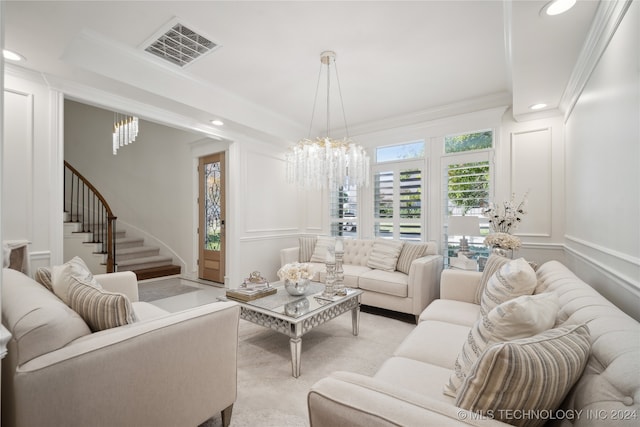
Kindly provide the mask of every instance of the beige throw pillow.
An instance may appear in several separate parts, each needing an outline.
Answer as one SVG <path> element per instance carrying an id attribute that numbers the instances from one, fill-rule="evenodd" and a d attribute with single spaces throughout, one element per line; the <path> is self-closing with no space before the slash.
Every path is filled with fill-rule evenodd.
<path id="1" fill-rule="evenodd" d="M 72 277 L 68 292 L 70 302 L 69 307 L 80 315 L 90 328 L 94 332 L 133 323 L 136 319 L 132 306 L 128 298 L 123 294 L 108 292 L 78 278 Z"/>
<path id="2" fill-rule="evenodd" d="M 62 265 L 52 267 L 51 279 L 52 287 L 55 294 L 57 296 L 68 305 L 70 305 L 68 293 L 69 287 L 73 283 L 72 278 L 76 278 L 93 285 L 93 286 L 100 287 L 87 266 L 81 258 L 76 256 Z"/>
<path id="3" fill-rule="evenodd" d="M 490 254 L 490 255 L 485 264 L 478 288 L 475 295 L 474 303 L 480 304 L 481 298 L 485 288 L 488 281 L 502 266 L 510 261 L 510 259 L 499 255 L 494 254 Z"/>
<path id="4" fill-rule="evenodd" d="M 426 251 L 428 247 L 428 243 L 423 243 L 405 242 L 400 253 L 397 263 L 396 269 L 406 274 L 409 274 L 409 270 L 412 262 L 417 259 L 425 255 Z"/>
<path id="5" fill-rule="evenodd" d="M 585 368 L 590 352 L 590 336 L 588 327 L 583 324 L 549 330 L 533 337 L 507 342 L 494 344 L 485 351 L 473 366 L 459 391 L 455 405 L 463 409 L 478 413 L 491 414 L 493 418 L 518 426 L 542 426 L 547 420 L 541 417 L 508 417 L 516 411 L 523 413 L 545 410 L 551 412 L 558 408 Z"/>
<path id="6" fill-rule="evenodd" d="M 325 263 L 327 259 L 327 255 L 330 247 L 332 250 L 335 246 L 335 238 L 326 236 L 318 236 L 316 241 L 314 250 L 309 262 Z"/>
<path id="7" fill-rule="evenodd" d="M 486 317 L 481 317 L 473 326 L 455 362 L 454 372 L 444 387 L 443 393 L 452 397 L 456 397 L 458 391 L 473 365 L 487 347 L 498 342 L 502 342 L 534 336 L 553 327 L 559 308 L 559 303 L 557 295 L 551 292 L 532 296 L 526 295 L 504 302 L 490 311 Z"/>
<path id="8" fill-rule="evenodd" d="M 531 295 L 535 289 L 537 282 L 536 274 L 524 258 L 520 258 L 515 260 L 512 260 L 502 266 L 488 281 L 481 298 L 480 305 L 480 312 L 482 316 L 485 316 L 495 307 L 504 302 L 522 295 Z"/>
<path id="9" fill-rule="evenodd" d="M 400 255 L 404 242 L 402 241 L 396 240 L 376 239 L 372 247 L 372 249 L 367 262 L 367 266 L 374 269 L 378 269 L 388 271 L 395 271 L 398 259 Z"/>

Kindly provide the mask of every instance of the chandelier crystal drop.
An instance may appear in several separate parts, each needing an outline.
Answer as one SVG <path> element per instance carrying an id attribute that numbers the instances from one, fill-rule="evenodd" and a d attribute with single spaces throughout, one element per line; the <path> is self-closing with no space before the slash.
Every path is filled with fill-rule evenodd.
<path id="1" fill-rule="evenodd" d="M 329 137 L 330 110 L 330 67 L 333 63 L 335 69 L 335 52 L 327 51 L 321 54 L 321 64 L 327 66 L 327 123 L 326 136 L 313 139 L 309 137 L 301 140 L 289 150 L 285 156 L 287 167 L 287 178 L 290 183 L 294 183 L 302 187 L 316 189 L 330 188 L 335 189 L 342 186 L 349 187 L 361 187 L 369 185 L 370 177 L 370 159 L 365 149 L 360 145 L 355 143 L 349 138 L 347 125 L 343 106 L 343 115 L 347 136 L 340 140 Z M 315 111 L 315 100 L 314 105 L 309 134 L 313 125 L 313 118 Z M 340 104 L 343 105 L 340 91 Z M 318 80 L 318 88 L 320 79 L 320 74 Z M 318 94 L 316 88 L 316 100 Z M 338 79 L 338 90 L 340 86 Z"/>
<path id="2" fill-rule="evenodd" d="M 118 113 L 114 113 L 114 123 L 112 141 L 113 151 L 113 155 L 117 155 L 117 150 L 121 147 L 134 142 L 138 134 L 139 126 L 139 121 L 138 117 Z"/>

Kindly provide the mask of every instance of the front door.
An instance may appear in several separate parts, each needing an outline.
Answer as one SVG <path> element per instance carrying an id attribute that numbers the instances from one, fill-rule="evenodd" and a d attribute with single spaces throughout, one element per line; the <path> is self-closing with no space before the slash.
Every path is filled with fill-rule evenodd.
<path id="1" fill-rule="evenodd" d="M 224 284 L 225 266 L 225 189 L 224 183 L 225 171 L 224 152 L 199 158 L 199 240 L 199 278 Z"/>

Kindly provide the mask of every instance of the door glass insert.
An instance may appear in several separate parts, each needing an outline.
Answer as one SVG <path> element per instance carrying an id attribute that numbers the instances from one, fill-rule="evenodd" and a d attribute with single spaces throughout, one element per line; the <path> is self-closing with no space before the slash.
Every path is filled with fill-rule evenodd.
<path id="1" fill-rule="evenodd" d="M 205 183 L 205 227 L 204 240 L 205 250 L 216 251 L 220 251 L 221 247 L 221 235 L 222 231 L 221 210 L 221 165 L 219 161 L 205 164 L 204 185 Z"/>

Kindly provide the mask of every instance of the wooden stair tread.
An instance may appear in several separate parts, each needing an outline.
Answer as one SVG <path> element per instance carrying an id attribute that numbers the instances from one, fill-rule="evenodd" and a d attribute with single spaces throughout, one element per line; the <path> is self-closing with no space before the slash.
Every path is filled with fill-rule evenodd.
<path id="1" fill-rule="evenodd" d="M 173 275 L 179 275 L 181 272 L 181 267 L 176 265 L 166 265 L 166 266 L 147 268 L 146 269 L 132 270 L 136 275 L 138 280 L 142 280 Z"/>

